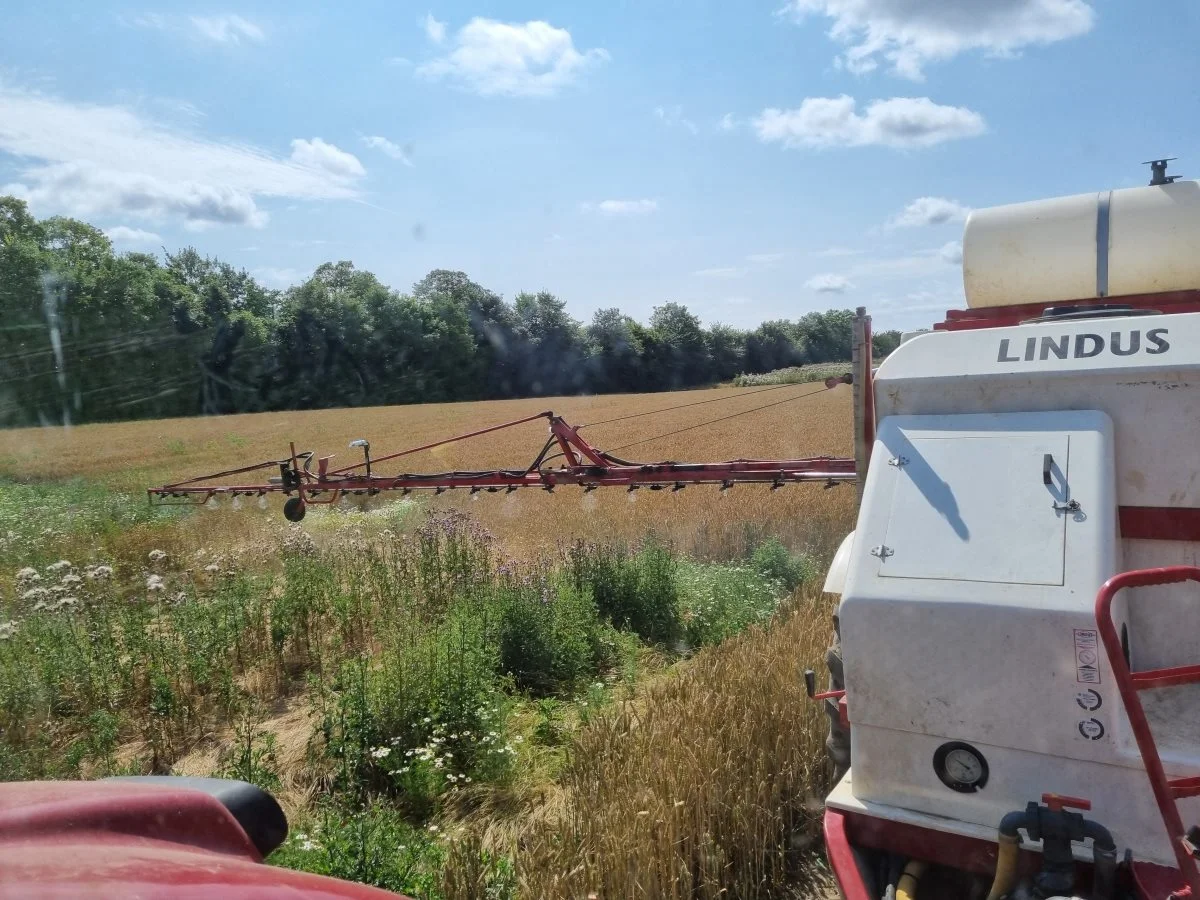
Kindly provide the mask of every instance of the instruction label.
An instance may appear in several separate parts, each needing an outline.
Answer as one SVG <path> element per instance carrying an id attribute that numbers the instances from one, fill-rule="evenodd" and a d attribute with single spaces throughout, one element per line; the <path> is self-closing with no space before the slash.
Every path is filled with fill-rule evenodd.
<path id="1" fill-rule="evenodd" d="M 1085 684 L 1099 684 L 1101 680 L 1099 665 L 1099 645 L 1098 632 L 1093 629 L 1074 629 L 1074 641 L 1077 675 L 1077 682 Z"/>

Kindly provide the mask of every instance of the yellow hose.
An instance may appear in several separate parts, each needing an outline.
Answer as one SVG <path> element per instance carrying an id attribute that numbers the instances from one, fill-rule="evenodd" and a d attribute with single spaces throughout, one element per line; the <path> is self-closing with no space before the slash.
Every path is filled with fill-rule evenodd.
<path id="1" fill-rule="evenodd" d="M 911 859 L 905 866 L 901 877 L 897 885 L 895 896 L 896 900 L 915 900 L 919 880 L 926 868 L 926 862 Z"/>
<path id="2" fill-rule="evenodd" d="M 1000 834 L 999 839 L 999 849 L 994 881 L 986 900 L 999 900 L 1011 891 L 1015 879 L 1019 852 L 1019 837 Z"/>

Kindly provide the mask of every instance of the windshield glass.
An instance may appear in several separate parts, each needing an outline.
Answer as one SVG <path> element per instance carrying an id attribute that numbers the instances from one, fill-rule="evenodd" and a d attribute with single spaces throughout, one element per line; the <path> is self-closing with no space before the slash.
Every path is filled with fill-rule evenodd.
<path id="1" fill-rule="evenodd" d="M 1073 0 L 972 1 L 798 0 L 772 4 L 476 4 L 433 4 L 14 4 L 0 16 L 0 779 L 14 782 L 177 774 L 251 781 L 280 799 L 292 829 L 269 863 L 424 897 L 465 897 L 468 882 L 497 896 L 747 896 L 759 889 L 829 891 L 814 808 L 850 763 L 836 695 L 813 705 L 803 686 L 844 688 L 826 570 L 854 524 L 874 432 L 872 372 L 978 292 L 987 307 L 1029 301 L 1094 299 L 1096 191 L 1142 185 L 1137 163 L 1194 138 L 1177 102 L 1195 68 L 1195 11 L 1180 2 L 1145 10 Z M 1010 219 L 973 210 L 1064 194 L 1086 195 L 1079 240 L 1022 231 L 1021 255 L 1002 257 Z M 1080 270 L 1088 298 L 1058 286 Z M 1113 254 L 1120 252 L 1119 201 L 1113 201 Z"/>

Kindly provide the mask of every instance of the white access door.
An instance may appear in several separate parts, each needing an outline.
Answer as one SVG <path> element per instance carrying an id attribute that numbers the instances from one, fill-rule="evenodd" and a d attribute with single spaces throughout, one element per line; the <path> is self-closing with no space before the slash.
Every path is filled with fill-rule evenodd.
<path id="1" fill-rule="evenodd" d="M 889 464 L 897 469 L 885 541 L 879 552 L 878 576 L 1039 585 L 1062 585 L 1064 573 L 1064 540 L 1068 511 L 1060 508 L 1070 501 L 1069 468 L 1070 436 L 1061 432 L 1028 432 L 931 436 L 925 431 L 900 428 L 889 443 Z"/>

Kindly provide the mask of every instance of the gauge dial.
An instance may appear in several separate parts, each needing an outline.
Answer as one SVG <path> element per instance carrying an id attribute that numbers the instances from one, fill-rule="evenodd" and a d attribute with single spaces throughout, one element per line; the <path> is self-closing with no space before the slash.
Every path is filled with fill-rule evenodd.
<path id="1" fill-rule="evenodd" d="M 952 778 L 960 783 L 971 784 L 978 782 L 983 773 L 982 763 L 978 757 L 966 749 L 956 748 L 947 755 L 945 763 L 946 772 Z"/>
<path id="2" fill-rule="evenodd" d="M 953 742 L 941 745 L 935 753 L 933 763 L 935 772 L 943 784 L 955 791 L 968 793 L 980 790 L 986 785 L 988 776 L 988 766 L 982 754 L 975 748 L 963 742 Z"/>

